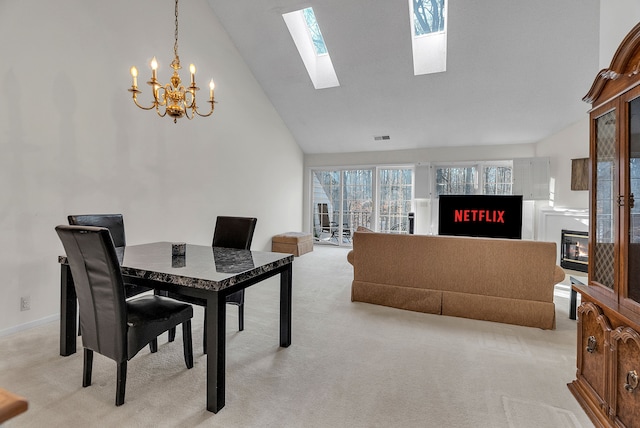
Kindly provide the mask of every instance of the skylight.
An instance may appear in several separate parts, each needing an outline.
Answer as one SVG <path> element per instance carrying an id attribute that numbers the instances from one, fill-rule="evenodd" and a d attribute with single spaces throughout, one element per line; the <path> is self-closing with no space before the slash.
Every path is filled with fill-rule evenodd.
<path id="1" fill-rule="evenodd" d="M 434 73 L 446 71 L 447 38 L 446 27 L 448 0 L 408 0 L 410 11 L 410 22 L 412 37 L 412 42 L 414 69 L 414 74 L 417 75 Z"/>
<path id="2" fill-rule="evenodd" d="M 312 8 L 307 8 L 283 14 L 283 18 L 291 35 L 315 89 L 321 89 L 339 86 L 338 79 L 332 64 L 330 56 L 319 26 Z"/>
<path id="3" fill-rule="evenodd" d="M 317 55 L 328 54 L 325 42 L 318 24 L 312 7 L 310 7 L 302 10 L 305 20 L 308 29 Z"/>
<path id="4" fill-rule="evenodd" d="M 414 35 L 417 36 L 444 31 L 445 18 L 444 15 L 444 0 L 436 1 L 436 2 L 424 0 L 413 0 Z"/>

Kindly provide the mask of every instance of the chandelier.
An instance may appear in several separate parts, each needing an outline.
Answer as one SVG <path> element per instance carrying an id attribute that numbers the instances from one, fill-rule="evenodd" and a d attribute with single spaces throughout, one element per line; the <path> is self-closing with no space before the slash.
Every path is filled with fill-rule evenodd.
<path id="1" fill-rule="evenodd" d="M 178 0 L 175 0 L 175 31 L 174 58 L 170 65 L 173 70 L 173 74 L 170 79 L 170 83 L 163 86 L 157 81 L 157 71 L 158 65 L 155 55 L 150 63 L 152 73 L 151 80 L 146 83 L 152 87 L 153 100 L 151 106 L 147 107 L 139 104 L 137 98 L 138 94 L 142 92 L 137 87 L 138 70 L 134 65 L 130 71 L 133 79 L 132 86 L 128 91 L 132 93 L 133 102 L 140 108 L 146 110 L 155 109 L 160 118 L 169 115 L 176 124 L 178 118 L 186 117 L 191 120 L 196 114 L 202 117 L 209 117 L 214 112 L 214 83 L 212 78 L 209 84 L 209 98 L 208 102 L 211 106 L 210 112 L 203 114 L 199 113 L 196 101 L 196 93 L 200 88 L 196 87 L 195 79 L 196 67 L 190 63 L 190 85 L 186 88 L 182 84 L 177 70 L 181 69 L 178 53 Z"/>

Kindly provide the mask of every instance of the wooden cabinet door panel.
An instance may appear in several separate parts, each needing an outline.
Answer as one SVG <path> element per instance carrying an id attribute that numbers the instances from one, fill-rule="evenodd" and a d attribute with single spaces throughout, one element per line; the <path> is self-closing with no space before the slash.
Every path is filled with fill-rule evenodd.
<path id="1" fill-rule="evenodd" d="M 579 318 L 578 358 L 578 377 L 582 377 L 591 388 L 596 395 L 596 400 L 603 409 L 607 408 L 607 365 L 609 350 L 609 344 L 611 328 L 610 323 L 599 307 L 590 302 L 584 302 L 578 310 Z"/>
<path id="2" fill-rule="evenodd" d="M 612 351 L 612 367 L 614 376 L 612 388 L 611 407 L 616 410 L 613 416 L 618 424 L 630 428 L 640 428 L 640 335 L 630 327 L 619 327 L 611 333 Z"/>

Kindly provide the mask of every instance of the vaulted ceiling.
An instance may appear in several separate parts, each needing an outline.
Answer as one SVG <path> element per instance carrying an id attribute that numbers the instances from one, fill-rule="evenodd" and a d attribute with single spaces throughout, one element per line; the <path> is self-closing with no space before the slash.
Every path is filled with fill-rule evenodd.
<path id="1" fill-rule="evenodd" d="M 413 76 L 408 0 L 332 0 L 312 1 L 290 0 L 207 0 L 272 103 L 305 153 L 332 153 L 460 146 L 533 143 L 551 135 L 584 118 L 589 106 L 580 100 L 587 92 L 598 70 L 599 24 L 599 0 L 579 0 L 534 1 L 526 0 L 449 0 L 447 72 Z M 284 22 L 282 13 L 313 6 L 340 83 L 339 87 L 315 90 Z M 374 141 L 375 136 L 389 135 L 390 140 Z"/>

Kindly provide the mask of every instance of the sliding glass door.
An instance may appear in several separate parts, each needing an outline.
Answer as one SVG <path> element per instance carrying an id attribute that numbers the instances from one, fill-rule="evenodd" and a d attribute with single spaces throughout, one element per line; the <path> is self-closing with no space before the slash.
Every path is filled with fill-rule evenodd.
<path id="1" fill-rule="evenodd" d="M 378 231 L 389 233 L 408 233 L 409 229 L 408 220 L 408 213 L 412 211 L 413 193 L 413 168 L 396 168 L 394 169 L 379 169 L 378 174 Z"/>
<path id="2" fill-rule="evenodd" d="M 407 215 L 411 211 L 413 192 L 413 168 L 377 168 L 334 170 L 312 170 L 313 189 L 312 194 L 313 232 L 316 242 L 337 245 L 351 245 L 352 234 L 359 226 L 378 231 L 394 233 L 408 233 L 408 224 Z"/>

